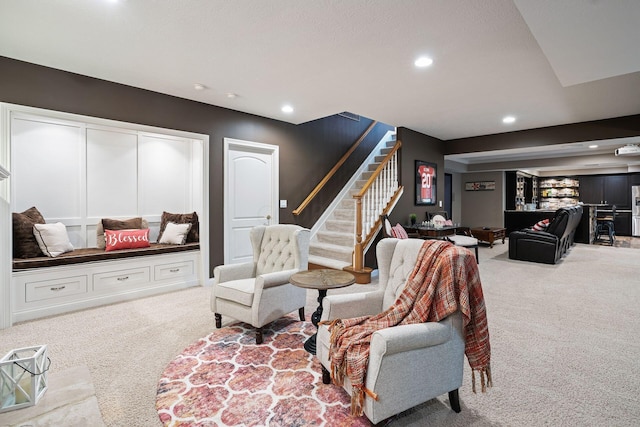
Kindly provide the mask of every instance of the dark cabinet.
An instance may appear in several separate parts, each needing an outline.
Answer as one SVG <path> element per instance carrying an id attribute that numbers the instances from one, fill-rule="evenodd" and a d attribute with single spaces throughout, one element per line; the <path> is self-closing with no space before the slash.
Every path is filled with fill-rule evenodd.
<path id="1" fill-rule="evenodd" d="M 627 175 L 588 175 L 579 177 L 580 187 L 580 201 L 587 204 L 598 204 L 615 205 L 620 209 L 630 209 L 630 199 L 629 180 Z"/>
<path id="2" fill-rule="evenodd" d="M 586 204 L 604 204 L 605 199 L 604 196 L 604 177 L 597 175 L 579 176 L 580 190 L 580 201 Z"/>
<path id="3" fill-rule="evenodd" d="M 614 220 L 614 227 L 616 235 L 625 236 L 631 236 L 631 213 L 627 212 L 618 212 Z"/>
<path id="4" fill-rule="evenodd" d="M 603 187 L 603 194 L 608 205 L 616 205 L 618 209 L 630 209 L 630 192 L 628 182 L 628 177 L 625 175 L 610 175 L 604 176 Z"/>

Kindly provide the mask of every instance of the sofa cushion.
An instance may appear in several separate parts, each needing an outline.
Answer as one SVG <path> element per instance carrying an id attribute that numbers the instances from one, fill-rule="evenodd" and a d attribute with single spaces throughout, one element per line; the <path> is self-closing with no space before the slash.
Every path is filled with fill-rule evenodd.
<path id="1" fill-rule="evenodd" d="M 36 207 L 32 207 L 20 213 L 12 213 L 13 241 L 13 258 L 30 258 L 44 255 L 33 233 L 33 224 L 44 224 L 45 220 Z"/>
<path id="2" fill-rule="evenodd" d="M 105 243 L 104 230 L 108 229 L 111 230 L 140 229 L 144 229 L 149 228 L 147 221 L 140 217 L 136 217 L 123 220 L 104 218 L 96 225 L 96 246 L 101 249 L 105 249 Z"/>
<path id="3" fill-rule="evenodd" d="M 192 223 L 178 224 L 172 222 L 168 222 L 164 231 L 161 237 L 158 242 L 162 244 L 176 244 L 181 245 L 185 243 L 189 232 L 192 226 Z"/>
<path id="4" fill-rule="evenodd" d="M 227 282 L 223 282 L 216 285 L 215 294 L 216 298 L 220 298 L 228 300 L 247 306 L 251 306 L 253 302 L 255 283 L 256 278 L 234 280 Z"/>
<path id="5" fill-rule="evenodd" d="M 199 242 L 199 220 L 196 212 L 185 214 L 178 214 L 162 212 L 160 228 L 158 238 L 159 243 L 166 227 L 167 223 L 172 222 L 178 224 L 190 223 L 192 225 L 187 236 L 186 243 Z"/>
<path id="6" fill-rule="evenodd" d="M 106 229 L 105 232 L 105 251 L 110 251 L 124 249 L 146 248 L 150 246 L 149 239 L 149 228 L 145 229 L 114 230 Z"/>
<path id="7" fill-rule="evenodd" d="M 50 224 L 33 224 L 33 233 L 42 252 L 49 257 L 55 257 L 64 253 L 75 250 L 73 246 L 69 240 L 66 226 L 60 222 Z"/>
<path id="8" fill-rule="evenodd" d="M 540 231 L 546 231 L 549 225 L 549 219 L 544 219 L 540 221 L 539 221 L 535 224 L 532 227 L 533 230 Z"/>

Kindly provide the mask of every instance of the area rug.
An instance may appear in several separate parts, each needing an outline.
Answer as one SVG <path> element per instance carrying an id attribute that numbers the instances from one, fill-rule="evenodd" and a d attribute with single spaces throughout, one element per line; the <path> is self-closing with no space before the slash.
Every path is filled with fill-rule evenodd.
<path id="1" fill-rule="evenodd" d="M 316 358 L 305 351 L 303 347 L 304 341 L 315 332 L 315 327 L 309 322 L 302 322 L 294 316 L 288 316 L 271 323 L 264 331 L 264 342 L 260 345 L 255 345 L 255 330 L 249 325 L 240 323 L 219 329 L 189 346 L 168 365 L 159 381 L 156 398 L 156 406 L 161 422 L 168 426 L 248 426 L 297 427 L 308 426 L 372 426 L 366 417 L 350 417 L 350 397 L 340 386 L 321 384 L 321 367 Z"/>

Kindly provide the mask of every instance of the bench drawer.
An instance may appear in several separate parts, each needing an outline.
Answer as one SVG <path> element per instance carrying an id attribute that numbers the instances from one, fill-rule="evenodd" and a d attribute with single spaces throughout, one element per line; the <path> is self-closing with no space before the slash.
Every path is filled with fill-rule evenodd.
<path id="1" fill-rule="evenodd" d="M 135 288 L 150 282 L 150 267 L 138 267 L 135 268 L 97 273 L 93 275 L 93 291 L 100 293 L 109 293 L 120 289 Z"/>
<path id="2" fill-rule="evenodd" d="M 164 264 L 159 264 L 154 266 L 154 280 L 159 281 L 169 280 L 178 278 L 182 279 L 194 276 L 195 268 L 193 260 L 184 260 L 186 261 Z"/>
<path id="3" fill-rule="evenodd" d="M 24 303 L 32 303 L 40 301 L 51 301 L 57 299 L 66 299 L 70 296 L 87 293 L 87 276 L 74 276 L 62 278 L 39 281 L 24 281 L 25 297 Z"/>

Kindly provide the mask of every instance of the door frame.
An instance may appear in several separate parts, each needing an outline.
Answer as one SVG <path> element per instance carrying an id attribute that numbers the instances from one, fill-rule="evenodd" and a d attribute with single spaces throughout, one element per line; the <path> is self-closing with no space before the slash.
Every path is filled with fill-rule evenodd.
<path id="1" fill-rule="evenodd" d="M 229 156 L 230 152 L 242 152 L 267 154 L 271 156 L 272 164 L 271 179 L 272 191 L 272 203 L 271 224 L 279 224 L 279 210 L 278 206 L 279 196 L 279 146 L 268 144 L 225 137 L 223 147 L 223 161 L 224 179 L 223 186 L 224 190 L 223 201 L 223 242 L 224 264 L 228 263 L 230 258 L 229 249 L 230 221 L 228 209 L 231 204 L 232 196 L 229 191 Z"/>

